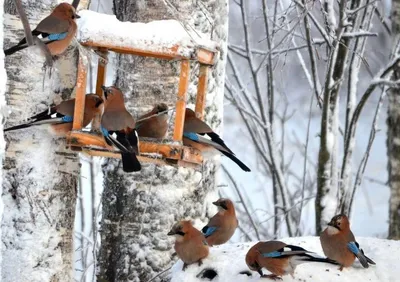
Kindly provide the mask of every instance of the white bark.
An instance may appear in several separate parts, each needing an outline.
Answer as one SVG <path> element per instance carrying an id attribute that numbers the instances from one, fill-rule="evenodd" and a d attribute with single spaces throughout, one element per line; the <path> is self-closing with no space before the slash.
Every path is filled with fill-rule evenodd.
<path id="1" fill-rule="evenodd" d="M 64 139 L 55 139 L 44 129 L 35 128 L 7 134 L 7 149 L 4 170 L 2 199 L 5 206 L 2 223 L 2 281 L 72 281 L 73 230 L 76 190 L 76 177 L 79 173 L 79 166 L 76 153 L 66 150 Z M 51 78 L 47 77 L 42 68 L 45 59 L 34 47 L 7 57 L 6 64 L 8 79 L 7 97 L 10 114 L 6 125 L 21 123 L 23 119 L 43 110 L 53 102 L 57 103 L 70 97 L 75 87 L 77 50 L 72 48 L 55 62 Z M 8 47 L 23 37 L 22 25 L 16 16 L 12 0 L 6 0 L 5 7 L 7 12 L 4 24 Z M 33 2 L 23 1 L 30 24 L 34 28 L 39 21 L 50 13 L 58 1 L 43 0 Z"/>

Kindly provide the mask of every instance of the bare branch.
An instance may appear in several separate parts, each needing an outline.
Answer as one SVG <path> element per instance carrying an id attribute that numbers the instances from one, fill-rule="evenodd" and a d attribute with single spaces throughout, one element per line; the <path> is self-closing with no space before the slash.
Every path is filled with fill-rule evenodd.
<path id="1" fill-rule="evenodd" d="M 29 47 L 30 46 L 34 45 L 33 37 L 31 31 L 29 23 L 23 7 L 22 4 L 21 0 L 15 0 L 15 2 L 16 8 L 19 14 L 21 21 L 23 25 L 26 41 Z"/>
<path id="2" fill-rule="evenodd" d="M 80 2 L 80 0 L 73 0 L 72 4 L 71 4 L 76 10 Z"/>

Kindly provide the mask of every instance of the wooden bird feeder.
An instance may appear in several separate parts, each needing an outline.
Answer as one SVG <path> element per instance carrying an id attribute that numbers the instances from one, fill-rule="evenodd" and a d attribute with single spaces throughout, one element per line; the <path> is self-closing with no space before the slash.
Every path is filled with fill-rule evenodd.
<path id="1" fill-rule="evenodd" d="M 103 93 L 101 87 L 105 83 L 108 51 L 125 54 L 178 61 L 180 64 L 180 75 L 179 84 L 176 102 L 176 113 L 173 130 L 173 137 L 174 145 L 154 142 L 140 141 L 139 149 L 140 153 L 138 159 L 142 162 L 149 162 L 159 164 L 165 164 L 189 167 L 197 167 L 202 164 L 203 158 L 200 152 L 196 149 L 182 145 L 182 140 L 187 94 L 189 84 L 190 72 L 190 61 L 197 61 L 200 65 L 199 69 L 197 93 L 195 111 L 197 116 L 201 119 L 203 119 L 209 67 L 213 65 L 217 50 L 212 50 L 199 46 L 192 46 L 186 56 L 179 52 L 181 46 L 177 45 L 171 48 L 162 48 L 158 51 L 144 49 L 133 46 L 129 47 L 121 47 L 100 42 L 90 41 L 81 42 L 82 45 L 93 49 L 102 54 L 98 62 L 98 66 L 96 88 L 96 94 L 103 98 Z M 102 136 L 93 132 L 82 131 L 82 125 L 84 113 L 86 88 L 87 70 L 82 57 L 79 58 L 76 98 L 73 125 L 73 129 L 67 137 L 67 144 L 74 150 L 78 150 L 92 156 L 100 156 L 105 157 L 120 158 L 120 153 L 113 148 L 107 145 Z M 92 123 L 92 128 L 99 129 L 100 117 L 96 117 Z"/>

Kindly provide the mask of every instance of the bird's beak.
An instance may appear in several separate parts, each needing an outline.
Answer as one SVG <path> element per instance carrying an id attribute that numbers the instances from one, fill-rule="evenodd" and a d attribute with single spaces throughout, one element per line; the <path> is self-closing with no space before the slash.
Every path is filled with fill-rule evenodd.
<path id="1" fill-rule="evenodd" d="M 259 276 L 263 276 L 263 273 L 261 268 L 260 268 L 256 271 L 261 275 Z"/>
<path id="2" fill-rule="evenodd" d="M 211 203 L 214 204 L 216 206 L 220 206 L 219 202 L 217 201 Z"/>
<path id="3" fill-rule="evenodd" d="M 172 230 L 167 233 L 168 237 L 169 236 L 177 234 Z"/>
<path id="4" fill-rule="evenodd" d="M 334 226 L 334 223 L 335 222 L 331 221 L 326 225 L 331 226 L 335 227 Z"/>
<path id="5" fill-rule="evenodd" d="M 107 99 L 107 95 L 108 97 L 107 92 L 107 86 L 106 88 L 103 84 L 103 86 L 101 86 L 102 91 L 103 89 L 105 99 Z"/>
<path id="6" fill-rule="evenodd" d="M 76 20 L 77 19 L 82 18 L 77 14 L 75 12 L 74 16 Z"/>

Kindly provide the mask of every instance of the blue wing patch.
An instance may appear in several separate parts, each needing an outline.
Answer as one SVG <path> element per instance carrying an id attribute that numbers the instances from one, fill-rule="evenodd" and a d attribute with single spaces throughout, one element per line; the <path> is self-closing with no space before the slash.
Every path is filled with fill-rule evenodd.
<path id="1" fill-rule="evenodd" d="M 207 237 L 213 234 L 217 229 L 217 227 L 208 227 L 205 233 L 204 232 L 205 237 Z"/>
<path id="2" fill-rule="evenodd" d="M 194 141 L 198 141 L 199 139 L 197 134 L 192 132 L 185 132 L 184 131 L 183 136 L 189 139 Z"/>
<path id="3" fill-rule="evenodd" d="M 63 32 L 65 33 L 50 34 L 48 37 L 49 40 L 55 41 L 65 39 L 68 33 L 69 32 Z"/>
<path id="4" fill-rule="evenodd" d="M 355 242 L 349 242 L 347 245 L 348 249 L 353 253 L 357 256 L 360 251 Z"/>
<path id="5" fill-rule="evenodd" d="M 101 131 L 103 135 L 107 137 L 108 135 L 109 137 L 109 133 L 108 130 L 101 126 Z"/>
<path id="6" fill-rule="evenodd" d="M 272 251 L 274 252 L 264 253 L 260 254 L 265 258 L 274 258 L 281 257 L 282 253 L 278 251 Z"/>
<path id="7" fill-rule="evenodd" d="M 62 116 L 62 121 L 66 123 L 72 122 L 73 121 L 73 117 L 69 116 L 64 116 L 63 118 Z"/>

